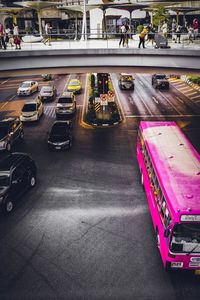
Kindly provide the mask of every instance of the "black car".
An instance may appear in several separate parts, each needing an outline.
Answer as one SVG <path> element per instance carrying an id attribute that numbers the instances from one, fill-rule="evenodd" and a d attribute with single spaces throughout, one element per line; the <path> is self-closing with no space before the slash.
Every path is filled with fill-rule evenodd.
<path id="1" fill-rule="evenodd" d="M 41 101 L 51 101 L 55 100 L 57 93 L 56 89 L 54 85 L 50 85 L 46 86 L 42 86 L 42 88 L 41 89 L 38 97 L 39 97 Z"/>
<path id="2" fill-rule="evenodd" d="M 19 199 L 26 190 L 30 187 L 34 187 L 36 183 L 36 176 L 37 170 L 36 165 L 32 158 L 28 154 L 24 153 L 17 153 L 17 152 L 9 155 L 0 161 L 0 207 L 4 212 L 9 213 L 13 210 L 14 206 Z"/>
<path id="3" fill-rule="evenodd" d="M 49 134 L 48 139 L 48 148 L 52 150 L 59 150 L 70 149 L 72 146 L 72 122 L 70 121 L 55 121 L 53 125 Z"/>
<path id="4" fill-rule="evenodd" d="M 132 75 L 131 74 L 121 73 L 120 76 L 118 83 L 119 84 L 119 88 L 122 90 L 134 90 L 134 79 Z"/>
<path id="5" fill-rule="evenodd" d="M 24 136 L 23 125 L 19 118 L 17 117 L 9 117 L 11 118 L 4 119 L 0 121 L 0 150 L 5 150 L 10 151 L 13 145 L 14 144 L 19 140 L 23 140 Z"/>
<path id="6" fill-rule="evenodd" d="M 154 88 L 163 89 L 169 89 L 169 82 L 167 76 L 164 74 L 155 74 L 153 75 L 152 76 L 152 85 Z"/>

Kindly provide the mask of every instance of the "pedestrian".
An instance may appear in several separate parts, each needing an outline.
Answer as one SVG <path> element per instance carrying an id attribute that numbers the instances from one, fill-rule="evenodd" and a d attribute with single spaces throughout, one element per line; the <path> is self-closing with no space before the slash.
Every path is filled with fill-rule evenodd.
<path id="1" fill-rule="evenodd" d="M 194 34 L 194 38 L 195 40 L 198 36 L 198 20 L 195 18 L 193 21 L 193 26 Z"/>
<path id="2" fill-rule="evenodd" d="M 172 40 L 175 40 L 175 35 L 177 25 L 176 27 L 176 21 L 174 18 L 172 21 Z"/>
<path id="3" fill-rule="evenodd" d="M 181 43 L 180 39 L 181 37 L 181 27 L 182 26 L 178 25 L 176 31 L 176 37 L 175 42 L 176 44 L 178 39 L 178 43 Z"/>
<path id="4" fill-rule="evenodd" d="M 128 46 L 129 40 L 130 28 L 128 24 L 125 24 L 125 43 L 124 43 L 126 47 L 130 47 Z"/>
<path id="5" fill-rule="evenodd" d="M 165 21 L 161 28 L 162 32 L 163 32 L 163 36 L 167 39 L 168 30 L 168 26 L 166 21 Z"/>
<path id="6" fill-rule="evenodd" d="M 16 37 L 14 36 L 19 36 L 19 29 L 17 24 L 15 23 L 13 23 L 13 36 Z"/>
<path id="7" fill-rule="evenodd" d="M 193 27 L 191 26 L 189 26 L 188 31 L 188 44 L 193 43 L 193 38 L 194 34 Z"/>
<path id="8" fill-rule="evenodd" d="M 126 28 L 124 24 L 122 24 L 120 28 L 120 35 L 119 48 L 121 46 L 121 42 L 123 47 L 125 46 L 125 40 L 126 34 L 125 36 L 126 30 Z"/>
<path id="9" fill-rule="evenodd" d="M 46 45 L 47 42 L 49 46 L 51 45 L 50 40 L 51 42 L 51 30 L 52 28 L 49 22 L 47 24 L 46 22 L 45 29 L 45 40 L 44 38 L 43 43 Z"/>
<path id="10" fill-rule="evenodd" d="M 21 40 L 19 36 L 14 36 L 14 42 L 16 51 L 17 49 L 21 49 Z"/>
<path id="11" fill-rule="evenodd" d="M 1 48 L 2 46 L 4 50 L 6 50 L 5 35 L 5 30 L 3 25 L 0 21 L 0 38 Z"/>
<path id="12" fill-rule="evenodd" d="M 139 49 L 142 44 L 143 48 L 145 48 L 145 38 L 149 31 L 149 26 L 145 27 L 142 31 L 139 36 L 139 43 L 138 47 Z"/>
<path id="13" fill-rule="evenodd" d="M 147 43 L 152 42 L 152 47 L 155 41 L 155 27 L 154 29 L 153 24 L 150 24 L 149 27 L 149 32 L 148 32 L 146 44 L 149 44 Z"/>

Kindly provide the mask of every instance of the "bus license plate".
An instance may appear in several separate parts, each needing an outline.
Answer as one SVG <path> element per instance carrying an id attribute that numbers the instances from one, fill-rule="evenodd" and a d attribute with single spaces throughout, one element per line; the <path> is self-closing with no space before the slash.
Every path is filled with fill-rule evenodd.
<path id="1" fill-rule="evenodd" d="M 61 149 L 61 147 L 57 146 L 56 147 L 57 150 Z"/>

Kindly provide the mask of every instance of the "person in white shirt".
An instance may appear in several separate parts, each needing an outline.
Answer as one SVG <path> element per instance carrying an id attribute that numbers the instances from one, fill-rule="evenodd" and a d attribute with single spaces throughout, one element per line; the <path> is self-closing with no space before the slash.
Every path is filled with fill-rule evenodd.
<path id="1" fill-rule="evenodd" d="M 51 28 L 50 23 L 46 23 L 45 28 L 45 39 L 43 41 L 44 44 L 46 45 L 47 42 L 50 47 L 51 43 L 50 45 L 51 36 L 51 32 L 52 26 Z"/>
<path id="2" fill-rule="evenodd" d="M 120 28 L 120 35 L 119 48 L 121 46 L 121 42 L 123 47 L 125 46 L 126 31 L 126 28 L 124 24 L 122 24 L 122 26 Z"/>

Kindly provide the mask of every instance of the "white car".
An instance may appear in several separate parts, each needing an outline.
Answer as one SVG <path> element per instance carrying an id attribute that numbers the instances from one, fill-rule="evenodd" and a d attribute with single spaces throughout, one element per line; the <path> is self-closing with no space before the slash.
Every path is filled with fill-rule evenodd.
<path id="1" fill-rule="evenodd" d="M 76 102 L 75 95 L 71 92 L 64 92 L 59 98 L 56 107 L 56 116 L 57 118 L 68 115 L 72 115 L 75 114 L 76 110 Z"/>
<path id="2" fill-rule="evenodd" d="M 44 112 L 44 108 L 42 103 L 40 99 L 36 100 L 38 101 L 34 101 L 26 103 L 24 105 L 21 112 L 20 119 L 22 122 L 31 121 L 38 121 L 41 116 L 42 116 Z"/>
<path id="3" fill-rule="evenodd" d="M 17 91 L 17 94 L 18 96 L 23 95 L 27 96 L 33 94 L 31 93 L 37 92 L 39 88 L 38 86 L 38 82 L 36 81 L 24 81 L 19 87 Z"/>

